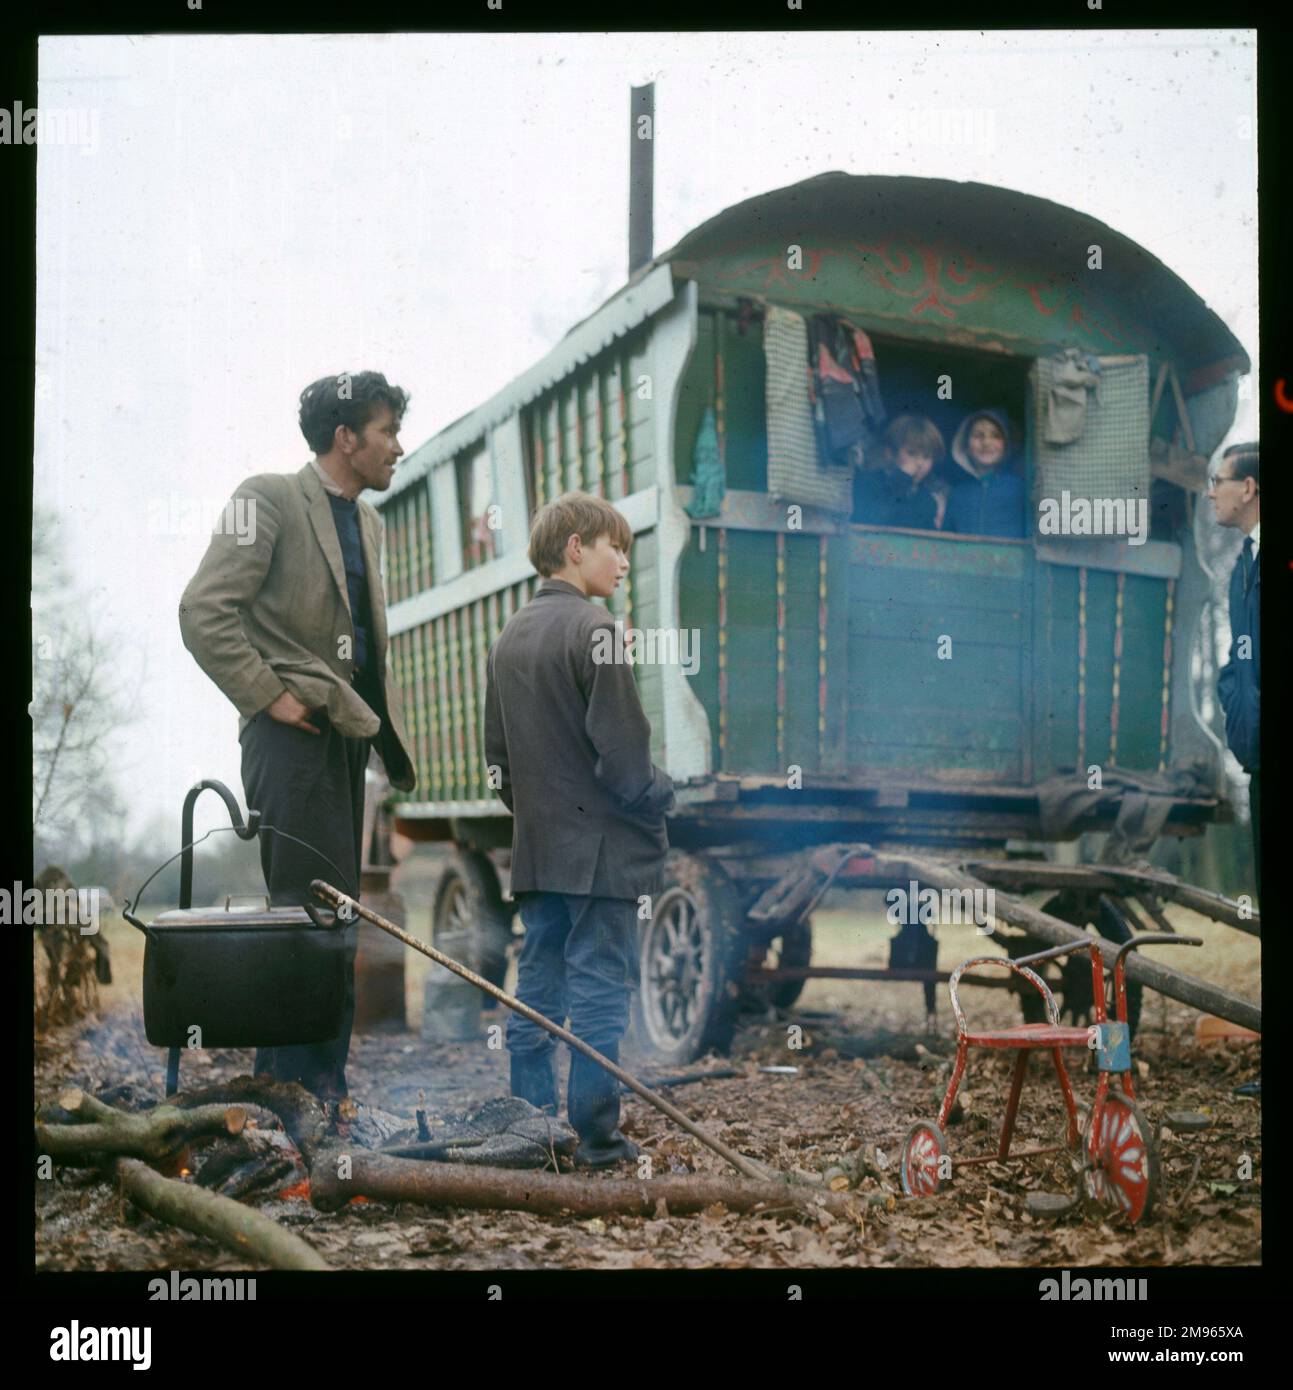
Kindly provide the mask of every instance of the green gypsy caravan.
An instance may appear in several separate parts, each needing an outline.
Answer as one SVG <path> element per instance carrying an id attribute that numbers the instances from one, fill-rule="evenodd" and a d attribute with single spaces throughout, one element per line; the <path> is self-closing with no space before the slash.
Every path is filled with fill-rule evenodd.
<path id="1" fill-rule="evenodd" d="M 1210 456 L 1232 423 L 1247 354 L 1193 290 L 1144 249 L 1092 218 L 1042 199 L 977 183 L 828 173 L 734 205 L 637 269 L 625 286 L 518 379 L 413 451 L 377 504 L 386 524 L 391 661 L 405 700 L 417 766 L 417 791 L 386 808 L 400 834 L 454 845 L 432 911 L 436 938 L 500 982 L 513 914 L 507 901 L 510 817 L 490 788 L 481 735 L 487 648 L 538 582 L 526 555 L 530 516 L 545 500 L 578 487 L 612 500 L 634 529 L 630 578 L 609 605 L 641 644 L 635 674 L 652 728 L 652 756 L 678 784 L 666 886 L 643 930 L 638 1040 L 674 1062 L 726 1041 L 743 991 L 788 1005 L 812 973 L 810 911 L 828 884 L 927 879 L 954 855 L 973 855 L 975 882 L 1059 891 L 1031 938 L 1097 921 L 1091 888 L 1127 904 L 1130 852 L 1093 878 L 1035 856 L 1030 876 L 1005 850 L 1101 829 L 1142 854 L 1158 833 L 1191 834 L 1226 815 L 1218 738 L 1202 721 L 1190 674 L 1208 582 L 1196 558 L 1193 528 Z M 1028 535 L 1005 538 L 876 527 L 852 518 L 848 466 L 811 454 L 802 429 L 810 376 L 792 330 L 818 314 L 845 320 L 869 339 L 886 412 L 930 417 L 946 437 L 971 407 L 1000 405 L 1019 425 L 1030 500 Z M 1078 437 L 1057 444 L 1050 424 L 1073 364 L 1095 376 Z M 1135 881 L 1151 912 L 1159 898 L 1209 898 L 1159 873 Z M 1110 497 L 1143 519 L 1140 534 L 1102 532 L 1097 514 Z M 893 976 L 932 984 L 940 977 L 919 949 Z"/>

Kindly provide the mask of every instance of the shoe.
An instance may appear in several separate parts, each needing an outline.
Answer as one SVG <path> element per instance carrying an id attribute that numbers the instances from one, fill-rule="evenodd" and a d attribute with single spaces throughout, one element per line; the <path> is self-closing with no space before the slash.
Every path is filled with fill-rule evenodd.
<path id="1" fill-rule="evenodd" d="M 510 1087 L 512 1095 L 525 1100 L 541 1111 L 556 1116 L 558 1107 L 558 1097 L 551 1052 L 536 1053 L 532 1052 L 517 1053 L 510 1053 Z"/>
<path id="2" fill-rule="evenodd" d="M 597 1063 L 578 1052 L 572 1052 L 567 1098 L 569 1121 L 581 1138 L 573 1160 L 575 1167 L 603 1168 L 635 1160 L 639 1151 L 618 1129 L 620 1113 L 620 1083 Z M 618 1062 L 618 1042 L 598 1048 L 611 1062 Z"/>

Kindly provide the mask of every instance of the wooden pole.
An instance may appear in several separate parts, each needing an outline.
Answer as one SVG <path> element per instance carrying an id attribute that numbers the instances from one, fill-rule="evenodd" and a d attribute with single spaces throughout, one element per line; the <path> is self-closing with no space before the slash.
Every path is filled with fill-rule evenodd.
<path id="1" fill-rule="evenodd" d="M 1138 953 L 1130 953 L 1126 963 L 1126 977 L 1185 1004 L 1256 1031 L 1261 1032 L 1261 1008 L 1228 991 L 1186 975 Z M 1049 945 L 1062 945 L 1089 939 L 1088 934 L 1003 892 L 994 889 L 995 917 L 1022 928 Z M 882 871 L 891 864 L 897 881 L 910 878 L 934 888 L 986 890 L 986 884 L 960 867 L 909 855 L 891 857 L 876 855 L 877 868 Z M 1093 866 L 1100 874 L 1108 871 L 1105 866 Z"/>
<path id="2" fill-rule="evenodd" d="M 310 889 L 322 901 L 332 906 L 344 920 L 350 920 L 356 914 L 469 982 L 591 1059 L 630 1089 L 748 1177 L 760 1181 L 771 1181 L 775 1175 L 763 1165 L 747 1158 L 705 1131 L 676 1107 L 585 1042 L 458 962 L 418 940 L 322 880 L 315 879 Z"/>

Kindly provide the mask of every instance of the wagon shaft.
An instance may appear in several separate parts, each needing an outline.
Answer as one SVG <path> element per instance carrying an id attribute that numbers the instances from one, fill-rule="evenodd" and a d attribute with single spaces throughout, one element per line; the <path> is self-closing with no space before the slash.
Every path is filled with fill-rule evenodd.
<path id="1" fill-rule="evenodd" d="M 1160 963 L 1133 955 L 1126 964 L 1127 978 L 1185 1004 L 1261 1033 L 1261 1007 L 1223 989 L 1199 980 Z M 933 887 L 984 890 L 988 885 L 962 868 L 916 857 L 876 855 L 877 871 L 892 875 L 895 882 L 913 878 Z M 1089 939 L 1083 931 L 1003 892 L 994 892 L 996 918 L 1022 928 L 1052 946 Z M 1106 872 L 1101 866 L 1095 872 Z"/>

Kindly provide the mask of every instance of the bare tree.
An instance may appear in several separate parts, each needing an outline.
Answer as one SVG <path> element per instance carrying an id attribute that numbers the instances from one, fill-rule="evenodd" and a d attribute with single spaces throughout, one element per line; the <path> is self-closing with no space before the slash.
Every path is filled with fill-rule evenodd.
<path id="1" fill-rule="evenodd" d="M 50 511 L 37 509 L 33 529 L 33 697 L 30 709 L 33 725 L 33 805 L 36 860 L 69 859 L 86 843 L 107 838 L 122 814 L 123 803 L 111 771 L 111 746 L 116 732 L 134 717 L 133 678 L 125 642 L 74 582 L 57 550 L 58 520 Z"/>

